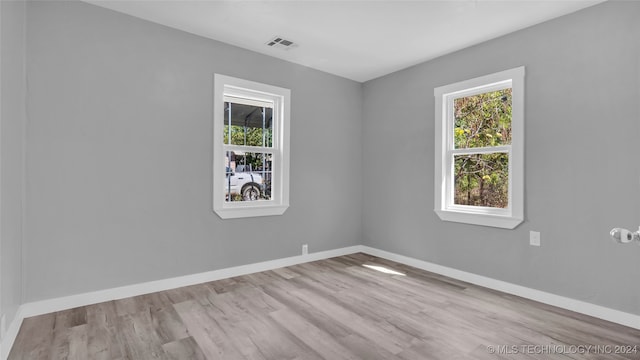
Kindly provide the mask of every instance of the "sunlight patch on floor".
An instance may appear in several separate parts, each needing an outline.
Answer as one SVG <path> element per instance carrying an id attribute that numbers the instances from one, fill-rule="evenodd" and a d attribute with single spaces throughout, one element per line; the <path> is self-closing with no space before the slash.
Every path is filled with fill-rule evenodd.
<path id="1" fill-rule="evenodd" d="M 378 271 L 384 273 L 393 275 L 397 275 L 406 276 L 406 274 L 397 271 L 383 266 L 377 265 L 375 265 L 363 264 L 364 267 Z"/>

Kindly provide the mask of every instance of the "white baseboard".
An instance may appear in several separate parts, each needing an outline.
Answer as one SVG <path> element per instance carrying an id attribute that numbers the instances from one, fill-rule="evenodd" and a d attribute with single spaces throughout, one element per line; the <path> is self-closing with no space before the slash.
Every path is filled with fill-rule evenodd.
<path id="1" fill-rule="evenodd" d="M 522 286 L 443 266 L 374 248 L 363 246 L 361 252 L 371 255 L 394 261 L 462 281 L 510 294 L 569 310 L 616 323 L 636 329 L 640 329 L 640 316 L 590 303 L 554 294 Z"/>
<path id="2" fill-rule="evenodd" d="M 362 245 L 348 247 L 239 266 L 190 275 L 131 285 L 81 294 L 27 303 L 20 306 L 0 345 L 0 360 L 5 360 L 15 340 L 22 322 L 25 318 L 97 303 L 125 298 L 238 276 L 319 260 L 361 252 L 435 273 L 455 279 L 566 309 L 616 323 L 640 330 L 640 316 L 569 298 L 455 269 Z"/>
<path id="3" fill-rule="evenodd" d="M 6 359 L 18 333 L 20 326 L 25 318 L 78 307 L 166 290 L 238 276 L 285 267 L 303 263 L 356 253 L 362 251 L 362 245 L 354 246 L 290 257 L 257 263 L 216 270 L 202 273 L 142 283 L 75 295 L 26 303 L 20 306 L 2 341 L 0 349 L 0 360 Z"/>
<path id="4" fill-rule="evenodd" d="M 257 263 L 244 265 L 195 274 L 137 284 L 98 291 L 27 303 L 23 305 L 25 317 L 29 317 L 82 306 L 156 292 L 238 276 L 290 266 L 298 264 L 350 254 L 362 251 L 361 245 L 348 247 L 273 260 Z"/>
<path id="5" fill-rule="evenodd" d="M 0 348 L 0 359 L 5 360 L 8 356 L 12 346 L 18 334 L 22 322 L 25 317 L 23 311 L 23 306 L 20 306 L 17 310 L 14 316 L 13 320 L 9 325 L 4 335 Z"/>

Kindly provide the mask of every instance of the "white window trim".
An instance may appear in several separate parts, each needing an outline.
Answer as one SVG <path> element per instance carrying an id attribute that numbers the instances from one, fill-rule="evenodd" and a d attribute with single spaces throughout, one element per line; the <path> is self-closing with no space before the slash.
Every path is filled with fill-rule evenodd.
<path id="1" fill-rule="evenodd" d="M 213 125 L 213 209 L 220 218 L 225 219 L 263 216 L 282 215 L 289 206 L 289 143 L 290 103 L 291 91 L 288 89 L 223 75 L 214 74 Z M 237 97 L 260 103 L 274 103 L 273 114 L 273 146 L 267 151 L 273 153 L 274 159 L 272 171 L 273 177 L 272 188 L 273 198 L 269 200 L 238 202 L 226 202 L 223 190 L 225 186 L 225 154 L 223 141 L 224 125 L 224 103 L 226 97 Z M 265 148 L 259 147 L 247 147 L 247 151 L 265 152 Z"/>
<path id="2" fill-rule="evenodd" d="M 524 221 L 524 89 L 525 67 L 516 68 L 440 87 L 434 89 L 435 103 L 435 136 L 434 209 L 441 220 L 510 229 L 514 228 Z M 460 205 L 453 205 L 452 154 L 464 153 L 470 149 L 453 149 L 453 125 L 450 120 L 452 108 L 449 104 L 454 98 L 466 95 L 471 95 L 504 88 L 512 87 L 512 146 L 505 146 L 486 148 L 487 152 L 505 151 L 509 153 L 509 207 L 505 209 Z M 486 149 L 473 149 L 473 154 Z"/>

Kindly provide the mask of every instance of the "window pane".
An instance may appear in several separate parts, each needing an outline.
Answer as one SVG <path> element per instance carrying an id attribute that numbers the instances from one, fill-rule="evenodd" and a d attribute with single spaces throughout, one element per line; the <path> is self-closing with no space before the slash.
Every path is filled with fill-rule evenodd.
<path id="1" fill-rule="evenodd" d="M 508 173 L 508 167 L 509 157 L 507 153 L 492 153 L 486 154 L 454 155 L 454 184 L 455 182 L 454 204 L 459 205 L 463 205 L 480 206 L 498 208 L 504 208 L 508 207 L 508 188 L 509 184 Z"/>
<path id="2" fill-rule="evenodd" d="M 225 165 L 226 169 L 225 192 L 225 201 L 244 201 L 267 200 L 271 200 L 272 160 L 272 154 L 266 153 L 235 152 L 227 151 Z"/>
<path id="3" fill-rule="evenodd" d="M 476 95 L 454 99 L 454 115 L 455 119 L 454 130 L 454 142 L 455 148 L 471 148 L 510 145 L 512 134 L 511 128 L 512 108 L 512 88 L 502 90 L 484 93 Z"/>
<path id="4" fill-rule="evenodd" d="M 273 109 L 269 107 L 263 107 L 229 102 L 225 102 L 224 124 L 224 144 L 249 146 L 272 147 L 272 121 Z"/>

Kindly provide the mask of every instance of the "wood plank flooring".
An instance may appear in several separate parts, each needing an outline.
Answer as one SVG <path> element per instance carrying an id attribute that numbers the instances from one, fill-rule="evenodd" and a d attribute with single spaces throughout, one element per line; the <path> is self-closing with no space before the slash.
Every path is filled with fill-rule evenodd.
<path id="1" fill-rule="evenodd" d="M 402 359 L 640 359 L 640 331 L 510 295 L 490 290 L 364 254 L 355 254 L 300 265 L 67 310 L 25 319 L 8 359 L 130 359 L 275 359 L 279 360 Z M 392 270 L 403 274 L 389 274 L 378 270 Z M 588 345 L 600 347 L 586 351 Z"/>

